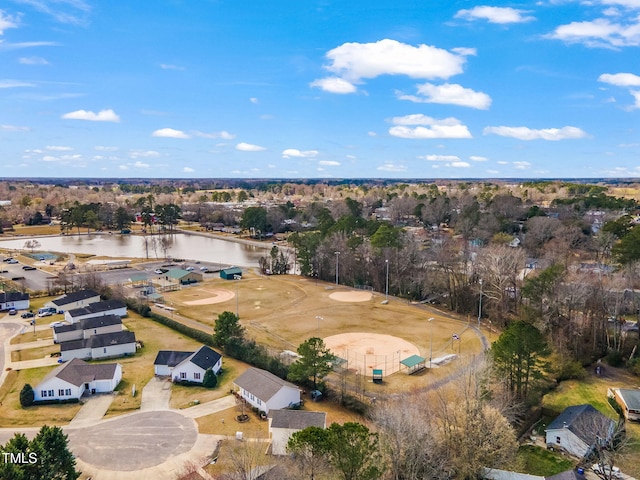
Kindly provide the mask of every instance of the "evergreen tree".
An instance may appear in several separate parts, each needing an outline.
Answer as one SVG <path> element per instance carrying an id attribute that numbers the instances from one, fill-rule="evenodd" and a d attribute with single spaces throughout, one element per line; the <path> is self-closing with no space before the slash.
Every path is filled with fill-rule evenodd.
<path id="1" fill-rule="evenodd" d="M 240 324 L 238 316 L 231 312 L 227 311 L 221 313 L 215 321 L 213 339 L 214 344 L 219 347 L 224 348 L 231 338 L 242 338 L 244 334 L 244 329 Z"/>
<path id="2" fill-rule="evenodd" d="M 32 405 L 35 397 L 33 389 L 30 384 L 25 384 L 20 393 L 20 403 L 22 407 L 27 407 Z"/>
<path id="3" fill-rule="evenodd" d="M 333 367 L 332 363 L 336 357 L 326 347 L 322 339 L 317 337 L 313 337 L 302 343 L 298 348 L 297 353 L 301 356 L 298 360 L 290 366 L 288 378 L 294 381 L 303 382 L 307 382 L 312 376 L 313 380 L 313 389 L 317 388 L 317 380 L 320 380 L 330 373 Z"/>
<path id="4" fill-rule="evenodd" d="M 202 383 L 205 388 L 214 388 L 217 386 L 217 382 L 218 380 L 216 375 L 211 368 L 208 368 L 205 372 Z"/>

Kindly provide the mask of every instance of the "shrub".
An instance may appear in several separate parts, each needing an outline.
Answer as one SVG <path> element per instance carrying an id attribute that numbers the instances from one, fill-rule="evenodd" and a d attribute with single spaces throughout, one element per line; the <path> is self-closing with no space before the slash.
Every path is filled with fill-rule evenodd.
<path id="1" fill-rule="evenodd" d="M 205 372 L 203 379 L 202 385 L 207 388 L 215 388 L 217 385 L 217 380 L 218 380 L 216 375 L 211 368 L 208 368 Z"/>
<path id="2" fill-rule="evenodd" d="M 609 365 L 613 367 L 619 367 L 623 365 L 624 361 L 622 352 L 618 350 L 610 350 L 608 354 L 607 355 L 606 360 Z"/>
<path id="3" fill-rule="evenodd" d="M 556 368 L 556 378 L 558 382 L 571 379 L 584 379 L 586 375 L 586 372 L 581 363 L 575 360 L 571 360 L 567 359 L 559 362 Z"/>

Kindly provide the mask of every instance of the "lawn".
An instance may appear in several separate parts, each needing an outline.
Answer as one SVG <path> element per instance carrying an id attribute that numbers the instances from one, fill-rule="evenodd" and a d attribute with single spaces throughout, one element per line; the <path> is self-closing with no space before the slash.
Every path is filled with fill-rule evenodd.
<path id="1" fill-rule="evenodd" d="M 14 362 L 20 361 L 40 359 L 46 357 L 51 357 L 53 353 L 59 352 L 61 348 L 57 345 L 49 345 L 45 346 L 15 351 L 11 351 L 11 361 Z"/>
<path id="2" fill-rule="evenodd" d="M 575 463 L 558 453 L 549 451 L 542 447 L 530 445 L 522 445 L 518 451 L 518 462 L 521 466 L 521 470 L 531 475 L 546 476 L 551 476 L 562 472 L 571 469 Z"/>

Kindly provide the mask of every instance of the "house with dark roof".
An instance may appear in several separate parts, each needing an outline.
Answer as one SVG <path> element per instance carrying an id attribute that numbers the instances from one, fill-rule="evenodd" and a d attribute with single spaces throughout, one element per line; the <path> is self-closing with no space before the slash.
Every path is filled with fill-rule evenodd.
<path id="1" fill-rule="evenodd" d="M 621 408 L 626 419 L 634 421 L 640 421 L 640 389 L 633 389 L 611 388 L 608 391 L 608 396 L 615 399 L 615 400 Z"/>
<path id="2" fill-rule="evenodd" d="M 69 341 L 85 339 L 91 336 L 118 332 L 123 330 L 123 326 L 121 317 L 117 315 L 106 315 L 104 316 L 94 317 L 83 319 L 75 323 L 57 326 L 53 328 L 54 343 L 60 343 Z"/>
<path id="3" fill-rule="evenodd" d="M 170 375 L 173 381 L 188 381 L 198 383 L 202 383 L 206 370 L 210 369 L 217 375 L 222 367 L 222 356 L 217 352 L 206 346 L 203 346 L 195 352 L 161 351 L 158 354 L 154 362 L 154 370 L 156 375 Z"/>
<path id="4" fill-rule="evenodd" d="M 108 315 L 117 315 L 121 317 L 127 316 L 127 307 L 121 300 L 108 300 L 104 301 L 99 301 L 81 308 L 69 309 L 64 314 L 66 322 L 74 323 L 86 318 Z"/>
<path id="5" fill-rule="evenodd" d="M 128 331 L 117 332 L 91 336 L 85 339 L 65 342 L 60 343 L 61 360 L 65 362 L 77 358 L 94 360 L 104 358 L 113 358 L 135 354 L 136 350 L 136 344 L 135 333 Z"/>
<path id="6" fill-rule="evenodd" d="M 122 378 L 122 368 L 118 363 L 106 364 L 89 364 L 79 359 L 74 359 L 52 370 L 34 389 L 34 401 L 51 400 L 63 400 L 78 399 L 86 392 L 93 394 L 111 392 L 115 389 Z"/>
<path id="7" fill-rule="evenodd" d="M 271 373 L 254 367 L 250 367 L 233 382 L 238 395 L 251 405 L 268 414 L 271 409 L 283 409 L 300 403 L 300 389 L 295 385 L 282 379 Z"/>
<path id="8" fill-rule="evenodd" d="M 615 422 L 601 413 L 589 404 L 567 407 L 546 429 L 546 441 L 548 449 L 557 449 L 579 458 L 588 455 L 597 443 L 609 440 L 615 431 Z"/>
<path id="9" fill-rule="evenodd" d="M 25 310 L 29 308 L 30 304 L 30 296 L 28 293 L 16 292 L 0 292 L 0 310 L 4 311 L 5 310 L 15 309 L 18 310 Z"/>
<path id="10" fill-rule="evenodd" d="M 100 295 L 92 290 L 87 289 L 74 292 L 71 292 L 63 296 L 48 302 L 43 307 L 53 307 L 60 311 L 64 311 L 83 307 L 96 302 L 100 302 Z"/>
<path id="11" fill-rule="evenodd" d="M 326 429 L 326 413 L 299 410 L 281 409 L 274 409 L 269 412 L 268 420 L 269 424 L 268 428 L 271 441 L 271 453 L 274 455 L 287 455 L 286 447 L 290 437 L 296 432 L 311 426 Z"/>

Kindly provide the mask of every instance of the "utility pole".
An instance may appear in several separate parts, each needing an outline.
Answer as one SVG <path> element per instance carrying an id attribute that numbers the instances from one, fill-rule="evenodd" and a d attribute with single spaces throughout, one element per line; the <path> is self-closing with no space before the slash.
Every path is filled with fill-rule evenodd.
<path id="1" fill-rule="evenodd" d="M 385 259 L 386 269 L 386 275 L 385 294 L 385 298 L 388 303 L 389 278 L 389 263 L 388 259 Z"/>
<path id="2" fill-rule="evenodd" d="M 336 286 L 339 285 L 339 258 L 340 252 L 338 251 L 335 252 L 336 258 Z"/>
<path id="3" fill-rule="evenodd" d="M 428 320 L 428 321 L 430 325 L 430 348 L 429 365 L 430 370 L 432 367 L 432 363 L 433 343 L 433 321 L 436 320 L 432 317 L 431 316 Z"/>

